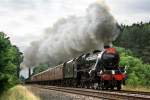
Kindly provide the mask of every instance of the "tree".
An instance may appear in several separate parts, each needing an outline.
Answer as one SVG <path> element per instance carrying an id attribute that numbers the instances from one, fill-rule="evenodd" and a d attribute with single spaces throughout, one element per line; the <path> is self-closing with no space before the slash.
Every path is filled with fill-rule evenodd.
<path id="1" fill-rule="evenodd" d="M 22 54 L 16 46 L 12 45 L 9 39 L 9 37 L 7 37 L 5 33 L 1 32 L 0 33 L 0 90 L 1 94 L 4 90 L 8 89 L 14 85 L 17 84 L 18 80 L 17 75 L 17 66 L 18 68 L 20 64 L 22 60 L 21 61 L 22 57 L 21 54 L 22 56 Z"/>

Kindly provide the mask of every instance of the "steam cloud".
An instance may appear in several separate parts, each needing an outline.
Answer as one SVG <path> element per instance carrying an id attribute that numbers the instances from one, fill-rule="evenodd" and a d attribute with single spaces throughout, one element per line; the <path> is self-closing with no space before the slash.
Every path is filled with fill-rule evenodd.
<path id="1" fill-rule="evenodd" d="M 59 20 L 56 24 L 53 25 L 53 27 L 48 29 L 46 33 L 47 33 L 42 40 L 32 42 L 31 45 L 26 51 L 24 55 L 24 60 L 23 64 L 24 64 L 28 67 L 34 66 L 39 64 L 42 63 L 49 63 L 49 65 L 56 65 L 60 63 L 64 62 L 70 59 L 78 56 L 83 53 L 92 51 L 96 49 L 103 49 L 104 44 L 111 44 L 112 41 L 118 36 L 119 32 L 119 30 L 116 22 L 113 17 L 109 12 L 106 5 L 102 3 L 93 3 L 95 4 L 91 4 L 87 9 L 87 14 L 83 17 L 77 17 L 73 16 L 66 18 L 68 19 L 63 19 Z"/>

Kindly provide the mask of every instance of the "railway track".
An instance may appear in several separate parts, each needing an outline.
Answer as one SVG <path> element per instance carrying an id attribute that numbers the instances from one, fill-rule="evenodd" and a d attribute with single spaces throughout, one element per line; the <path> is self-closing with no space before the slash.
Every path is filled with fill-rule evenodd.
<path id="1" fill-rule="evenodd" d="M 138 91 L 130 91 L 126 90 L 122 90 L 118 92 L 121 93 L 125 93 L 136 94 L 145 95 L 150 96 L 150 92 L 146 92 Z M 119 91 L 115 91 L 117 92 Z M 113 92 L 114 92 L 114 91 L 113 90 Z"/>
<path id="2" fill-rule="evenodd" d="M 46 89 L 58 91 L 70 93 L 75 94 L 87 96 L 97 98 L 99 98 L 111 100 L 150 100 L 150 93 L 148 92 L 144 92 L 128 91 L 123 91 L 125 90 L 121 91 L 103 91 L 88 89 L 78 88 L 62 87 L 53 86 L 33 85 L 36 87 Z"/>

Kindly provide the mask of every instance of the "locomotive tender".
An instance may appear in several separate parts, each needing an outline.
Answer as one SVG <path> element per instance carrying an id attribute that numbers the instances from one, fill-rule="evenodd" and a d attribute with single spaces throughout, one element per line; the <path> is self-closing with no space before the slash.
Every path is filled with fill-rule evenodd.
<path id="1" fill-rule="evenodd" d="M 95 51 L 92 53 L 84 54 L 78 57 L 52 68 L 50 68 L 42 72 L 35 75 L 31 76 L 30 81 L 26 81 L 26 83 L 41 84 L 62 86 L 79 87 L 89 88 L 104 89 L 114 89 L 116 86 L 117 90 L 120 90 L 121 89 L 121 85 L 125 82 L 126 74 L 124 67 L 119 67 L 119 62 L 120 58 L 118 53 L 117 53 L 116 49 L 111 47 L 108 47 L 101 51 Z"/>

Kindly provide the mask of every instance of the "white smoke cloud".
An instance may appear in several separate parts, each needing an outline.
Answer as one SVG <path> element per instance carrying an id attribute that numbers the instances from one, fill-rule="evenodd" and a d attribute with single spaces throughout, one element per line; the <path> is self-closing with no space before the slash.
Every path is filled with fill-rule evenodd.
<path id="1" fill-rule="evenodd" d="M 61 19 L 54 24 L 52 28 L 47 29 L 46 34 L 47 35 L 42 37 L 44 38 L 38 41 L 34 41 L 31 45 L 26 51 L 24 55 L 24 60 L 23 65 L 24 63 L 27 67 L 34 66 L 40 63 L 48 63 L 51 65 L 55 65 L 61 63 L 79 55 L 82 53 L 89 52 L 96 49 L 102 49 L 104 45 L 105 44 L 109 44 L 118 36 L 119 32 L 117 24 L 113 17 L 109 12 L 109 11 L 104 3 L 93 3 L 95 4 L 91 4 L 87 9 L 87 14 L 83 17 L 79 17 L 71 16 L 65 19 Z"/>

